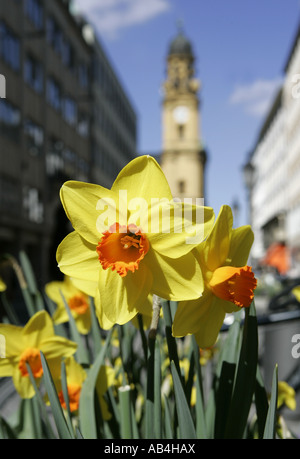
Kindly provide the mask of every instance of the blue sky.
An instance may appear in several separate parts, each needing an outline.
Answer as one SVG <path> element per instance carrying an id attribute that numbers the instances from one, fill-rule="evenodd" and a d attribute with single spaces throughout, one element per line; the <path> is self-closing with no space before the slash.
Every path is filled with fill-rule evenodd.
<path id="1" fill-rule="evenodd" d="M 196 59 L 196 73 L 202 84 L 201 97 L 201 124 L 202 138 L 209 155 L 206 173 L 206 193 L 205 202 L 218 212 L 222 204 L 231 204 L 237 199 L 240 206 L 240 214 L 236 224 L 240 225 L 247 223 L 246 191 L 243 181 L 241 168 L 254 145 L 265 115 L 284 75 L 284 67 L 300 21 L 300 0 L 107 0 L 75 0 L 76 5 L 96 27 L 102 44 L 136 111 L 138 118 L 138 154 L 158 154 L 161 150 L 161 86 L 165 78 L 166 59 L 169 43 L 177 34 L 177 21 L 182 20 L 185 34 L 191 41 Z"/>

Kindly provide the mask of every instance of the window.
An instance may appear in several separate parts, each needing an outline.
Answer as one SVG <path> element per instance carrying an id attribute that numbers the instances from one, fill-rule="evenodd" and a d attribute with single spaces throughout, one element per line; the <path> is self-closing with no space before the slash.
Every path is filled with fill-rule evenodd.
<path id="1" fill-rule="evenodd" d="M 61 106 L 62 102 L 61 97 L 61 90 L 60 86 L 53 78 L 49 77 L 47 81 L 47 100 L 48 102 L 55 110 L 60 111 L 62 107 Z"/>
<path id="2" fill-rule="evenodd" d="M 26 119 L 24 123 L 24 131 L 27 137 L 27 144 L 28 150 L 31 155 L 35 156 L 41 153 L 42 151 L 43 146 L 44 142 L 44 133 L 43 129 L 31 120 L 30 119 Z"/>
<path id="3" fill-rule="evenodd" d="M 47 40 L 48 42 L 59 55 L 63 55 L 63 34 L 61 30 L 54 19 L 52 17 L 48 17 L 50 18 L 47 18 L 46 29 L 46 34 Z"/>
<path id="4" fill-rule="evenodd" d="M 24 4 L 25 12 L 28 18 L 33 25 L 38 29 L 42 29 L 43 27 L 43 6 L 41 0 L 25 0 Z"/>
<path id="5" fill-rule="evenodd" d="M 0 58 L 14 70 L 16 71 L 20 70 L 20 41 L 16 35 L 12 31 L 4 22 L 0 21 Z"/>
<path id="6" fill-rule="evenodd" d="M 15 215 L 20 215 L 20 200 L 18 191 L 19 191 L 19 182 L 7 177 L 0 176 L 0 194 L 1 198 L 0 203 L 0 210 L 6 214 Z"/>
<path id="7" fill-rule="evenodd" d="M 85 89 L 88 87 L 88 67 L 85 63 L 81 63 L 78 68 L 78 77 L 80 86 Z"/>
<path id="8" fill-rule="evenodd" d="M 77 122 L 77 105 L 75 101 L 70 97 L 66 96 L 63 101 L 62 110 L 63 116 L 66 122 L 71 125 L 75 126 Z"/>
<path id="9" fill-rule="evenodd" d="M 8 137 L 15 141 L 19 141 L 20 137 L 20 120 L 21 118 L 19 109 L 14 106 L 6 99 L 0 99 L 0 132 L 4 135 Z"/>
<path id="10" fill-rule="evenodd" d="M 183 139 L 184 135 L 184 127 L 183 125 L 179 125 L 178 128 L 178 134 L 180 139 Z"/>
<path id="11" fill-rule="evenodd" d="M 37 92 L 40 93 L 43 91 L 43 68 L 41 63 L 40 63 L 32 57 L 31 56 L 27 56 L 24 66 L 24 76 L 25 82 Z"/>
<path id="12" fill-rule="evenodd" d="M 34 223 L 41 224 L 44 220 L 44 207 L 38 190 L 34 188 L 24 187 L 23 192 L 23 206 L 28 220 Z"/>
<path id="13" fill-rule="evenodd" d="M 76 66 L 75 59 L 75 53 L 73 48 L 69 42 L 65 39 L 63 39 L 61 54 L 62 62 L 72 71 L 74 71 Z"/>
<path id="14" fill-rule="evenodd" d="M 80 113 L 78 116 L 78 121 L 77 130 L 80 136 L 81 135 L 83 137 L 87 137 L 89 134 L 89 120 L 88 115 L 84 114 L 85 113 Z"/>

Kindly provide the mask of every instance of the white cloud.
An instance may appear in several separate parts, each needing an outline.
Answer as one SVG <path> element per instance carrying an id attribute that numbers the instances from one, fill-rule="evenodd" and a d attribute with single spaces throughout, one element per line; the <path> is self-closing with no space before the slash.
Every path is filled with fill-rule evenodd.
<path id="1" fill-rule="evenodd" d="M 75 0 L 75 4 L 76 10 L 84 14 L 91 23 L 96 27 L 100 34 L 112 39 L 118 37 L 118 34 L 121 29 L 146 22 L 163 13 L 169 10 L 170 8 L 169 0 Z"/>
<path id="2" fill-rule="evenodd" d="M 242 106 L 245 112 L 253 116 L 260 117 L 266 114 L 274 97 L 282 82 L 282 78 L 276 78 L 271 80 L 267 80 L 259 79 L 250 84 L 246 85 L 240 85 L 236 87 L 230 98 L 230 103 L 233 105 L 237 105 Z"/>

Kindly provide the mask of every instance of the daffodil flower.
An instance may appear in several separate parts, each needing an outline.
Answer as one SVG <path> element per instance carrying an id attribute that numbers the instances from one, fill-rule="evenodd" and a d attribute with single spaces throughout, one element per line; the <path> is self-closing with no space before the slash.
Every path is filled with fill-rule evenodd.
<path id="1" fill-rule="evenodd" d="M 0 278 L 0 292 L 2 292 L 6 291 L 7 287 L 4 281 Z"/>
<path id="2" fill-rule="evenodd" d="M 121 324 L 128 323 L 138 312 L 149 314 L 148 310 L 144 311 L 143 306 L 149 293 L 171 300 L 191 299 L 199 297 L 203 288 L 199 265 L 191 251 L 207 234 L 213 224 L 214 214 L 212 209 L 180 202 L 174 202 L 167 180 L 157 162 L 152 157 L 142 156 L 132 161 L 121 171 L 110 190 L 97 185 L 71 181 L 64 184 L 60 193 L 61 200 L 66 213 L 75 231 L 71 233 L 62 241 L 57 251 L 57 259 L 60 270 L 67 275 L 87 283 L 85 291 L 89 288 L 88 283 L 97 283 L 95 298 L 95 304 L 99 321 L 102 328 L 107 329 L 116 323 Z"/>
<path id="3" fill-rule="evenodd" d="M 70 411 L 74 414 L 78 412 L 82 387 L 87 376 L 87 374 L 83 367 L 77 362 L 73 356 L 65 359 L 66 377 Z M 100 369 L 96 384 L 96 390 L 101 410 L 101 413 L 104 420 L 108 420 L 112 417 L 103 394 L 107 393 L 108 388 L 116 384 L 115 373 L 114 369 L 104 364 Z M 59 399 L 62 407 L 65 409 L 67 408 L 66 403 L 61 385 L 61 380 L 55 381 Z"/>
<path id="4" fill-rule="evenodd" d="M 61 324 L 69 321 L 69 316 L 64 304 L 63 297 L 70 308 L 71 313 L 74 318 L 77 327 L 80 333 L 84 335 L 88 334 L 91 328 L 91 319 L 89 297 L 75 285 L 69 277 L 67 275 L 63 281 L 54 281 L 46 284 L 45 291 L 47 295 L 57 306 L 52 318 L 55 324 Z"/>
<path id="5" fill-rule="evenodd" d="M 180 302 L 175 315 L 173 325 L 173 336 L 180 337 L 193 333 L 200 348 L 206 348 L 211 346 L 215 343 L 224 320 L 226 313 L 236 312 L 242 307 L 249 307 L 253 299 L 257 282 L 251 268 L 246 265 L 254 237 L 250 226 L 244 226 L 233 230 L 233 219 L 232 212 L 229 206 L 222 206 L 214 226 L 208 238 L 197 247 L 197 258 L 201 267 L 205 288 L 202 296 L 195 300 Z"/>
<path id="6" fill-rule="evenodd" d="M 81 365 L 77 362 L 73 356 L 66 359 L 65 360 L 66 377 L 69 402 L 69 406 L 72 413 L 77 411 L 79 407 L 79 403 L 82 386 L 87 376 L 86 372 Z M 58 394 L 59 399 L 62 407 L 65 409 L 67 408 L 63 393 L 61 386 L 60 379 L 58 384 L 58 381 L 56 383 Z"/>
<path id="7" fill-rule="evenodd" d="M 283 406 L 287 406 L 290 410 L 294 411 L 296 408 L 297 403 L 296 402 L 296 393 L 293 387 L 290 386 L 287 382 L 283 381 L 279 381 L 278 384 L 278 396 L 277 407 L 279 408 Z"/>
<path id="8" fill-rule="evenodd" d="M 40 350 L 44 354 L 54 379 L 60 372 L 61 358 L 70 356 L 76 352 L 77 345 L 71 341 L 62 337 L 55 335 L 52 320 L 47 312 L 42 311 L 35 314 L 27 323 L 24 327 L 15 326 L 10 324 L 0 324 L 0 335 L 4 336 L 6 347 L 6 357 L 0 360 L 0 377 L 12 377 L 15 387 L 21 398 L 27 399 L 32 398 L 35 394 L 34 388 L 31 383 L 26 363 L 30 366 L 33 375 L 36 379 L 38 385 L 43 372 L 40 354 Z"/>

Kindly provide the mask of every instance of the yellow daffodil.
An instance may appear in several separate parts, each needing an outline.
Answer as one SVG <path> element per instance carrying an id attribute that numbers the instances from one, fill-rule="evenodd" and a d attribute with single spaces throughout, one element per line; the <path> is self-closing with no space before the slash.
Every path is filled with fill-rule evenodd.
<path id="1" fill-rule="evenodd" d="M 66 375 L 70 412 L 75 413 L 79 410 L 80 398 L 83 384 L 87 376 L 87 374 L 83 367 L 71 356 L 65 360 Z M 114 369 L 104 364 L 100 369 L 96 384 L 96 390 L 100 405 L 102 416 L 104 420 L 109 420 L 111 417 L 107 404 L 104 398 L 104 395 L 110 386 L 113 386 L 116 382 Z M 56 382 L 59 400 L 63 408 L 66 409 L 66 404 L 60 382 Z"/>
<path id="2" fill-rule="evenodd" d="M 61 324 L 69 321 L 69 316 L 64 304 L 63 298 L 64 298 L 69 307 L 78 329 L 81 334 L 88 334 L 91 327 L 91 319 L 89 298 L 83 291 L 79 290 L 68 276 L 65 277 L 64 281 L 54 281 L 46 284 L 45 291 L 47 295 L 57 306 L 57 308 L 53 315 L 53 320 L 55 324 Z"/>
<path id="3" fill-rule="evenodd" d="M 288 407 L 290 410 L 294 411 L 296 408 L 296 395 L 295 391 L 289 384 L 284 381 L 279 381 L 278 384 L 278 408 L 284 405 Z"/>
<path id="4" fill-rule="evenodd" d="M 42 311 L 35 314 L 27 323 L 24 327 L 21 327 L 8 324 L 0 324 L 0 335 L 4 336 L 6 347 L 6 358 L 0 360 L 0 377 L 12 377 L 16 389 L 21 397 L 25 399 L 34 397 L 35 392 L 31 383 L 26 363 L 30 366 L 33 375 L 36 379 L 38 384 L 43 374 L 40 351 L 44 354 L 53 377 L 56 378 L 60 371 L 61 358 L 70 356 L 76 352 L 77 345 L 74 343 L 62 337 L 55 335 L 52 320 L 47 312 Z"/>
<path id="5" fill-rule="evenodd" d="M 298 286 L 292 289 L 292 295 L 293 293 L 296 298 L 299 303 L 300 301 L 300 286 Z"/>
<path id="6" fill-rule="evenodd" d="M 65 360 L 66 375 L 69 404 L 70 410 L 72 413 L 78 410 L 81 391 L 83 383 L 87 376 L 85 371 L 81 365 L 77 362 L 73 356 L 71 356 Z M 66 403 L 64 397 L 62 388 L 58 388 L 58 394 L 60 402 L 63 408 L 66 409 Z"/>
<path id="7" fill-rule="evenodd" d="M 97 185 L 71 181 L 64 184 L 61 190 L 60 197 L 67 216 L 75 230 L 63 240 L 57 251 L 57 259 L 61 272 L 86 283 L 85 292 L 89 289 L 88 283 L 97 283 L 97 290 L 95 296 L 95 304 L 99 321 L 102 328 L 107 329 L 116 323 L 123 324 L 129 321 L 139 312 L 149 314 L 149 310 L 142 310 L 149 292 L 170 300 L 193 299 L 199 297 L 203 288 L 200 275 L 200 267 L 191 251 L 209 232 L 213 223 L 214 214 L 212 209 L 174 201 L 167 181 L 157 162 L 149 156 L 141 156 L 132 161 L 121 171 L 110 190 Z"/>
<path id="8" fill-rule="evenodd" d="M 6 291 L 7 287 L 4 281 L 0 278 L 0 292 L 2 292 Z"/>
<path id="9" fill-rule="evenodd" d="M 200 348 L 210 347 L 215 343 L 226 314 L 238 311 L 242 307 L 249 307 L 253 299 L 257 282 L 250 267 L 246 265 L 253 240 L 253 233 L 249 225 L 232 230 L 233 220 L 232 212 L 229 206 L 223 206 L 208 238 L 197 247 L 197 258 L 201 267 L 205 288 L 201 297 L 195 300 L 180 302 L 174 318 L 173 329 L 173 336 L 180 337 L 193 333 Z"/>

